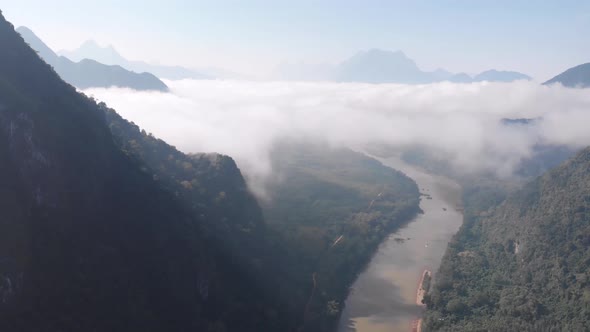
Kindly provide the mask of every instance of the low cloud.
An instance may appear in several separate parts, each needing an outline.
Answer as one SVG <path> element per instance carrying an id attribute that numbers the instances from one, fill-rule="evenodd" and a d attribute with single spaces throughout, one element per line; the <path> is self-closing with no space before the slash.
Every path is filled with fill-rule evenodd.
<path id="1" fill-rule="evenodd" d="M 105 102 L 126 118 L 185 152 L 217 152 L 233 156 L 251 183 L 272 173 L 269 154 L 274 143 L 279 140 L 292 138 L 327 142 L 336 146 L 359 147 L 375 142 L 401 148 L 420 145 L 433 149 L 440 156 L 446 156 L 452 165 L 471 171 L 492 171 L 504 176 L 513 171 L 522 158 L 530 156 L 535 144 L 557 144 L 578 147 L 590 145 L 590 89 L 570 89 L 559 86 L 542 86 L 531 82 L 458 84 L 444 83 L 420 85 L 337 83 L 260 82 L 209 80 L 166 81 L 171 93 L 142 92 L 116 88 L 86 90 L 85 93 Z M 501 123 L 502 118 L 543 118 L 532 126 L 508 126 Z"/>

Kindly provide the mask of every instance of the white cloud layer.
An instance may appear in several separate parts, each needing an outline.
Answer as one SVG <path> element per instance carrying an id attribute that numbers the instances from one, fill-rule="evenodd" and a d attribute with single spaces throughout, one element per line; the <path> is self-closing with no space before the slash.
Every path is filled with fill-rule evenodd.
<path id="1" fill-rule="evenodd" d="M 401 148 L 417 144 L 428 146 L 448 158 L 452 165 L 473 171 L 483 170 L 506 174 L 512 171 L 521 158 L 530 156 L 534 144 L 561 144 L 577 147 L 590 145 L 590 89 L 569 89 L 558 86 L 542 86 L 532 82 L 459 84 L 443 83 L 420 85 L 336 83 L 260 82 L 205 80 L 166 81 L 172 93 L 141 92 L 118 88 L 85 90 L 85 93 L 105 102 L 129 120 L 185 152 L 217 152 L 233 156 L 249 180 L 262 178 L 272 172 L 268 156 L 273 145 L 278 139 L 291 138 L 326 141 L 334 145 L 356 147 L 371 143 L 384 143 Z M 528 127 L 501 125 L 501 118 L 543 118 L 536 125 Z"/>

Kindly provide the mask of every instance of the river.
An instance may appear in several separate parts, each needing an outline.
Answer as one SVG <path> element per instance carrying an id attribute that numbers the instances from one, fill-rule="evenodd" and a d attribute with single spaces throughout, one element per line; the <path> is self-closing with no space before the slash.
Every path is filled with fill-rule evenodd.
<path id="1" fill-rule="evenodd" d="M 339 332 L 373 332 L 412 331 L 412 321 L 420 316 L 423 309 L 416 304 L 416 294 L 419 281 L 425 269 L 432 270 L 436 281 L 436 273 L 449 241 L 459 228 L 462 222 L 462 213 L 457 209 L 461 200 L 461 188 L 457 183 L 448 178 L 427 173 L 403 162 L 394 156 L 387 158 L 376 158 L 385 165 L 403 172 L 417 183 L 421 193 L 428 196 L 422 196 L 420 206 L 424 213 L 419 215 L 411 222 L 391 235 L 382 243 L 365 270 L 357 278 L 346 301 L 339 326 Z"/>

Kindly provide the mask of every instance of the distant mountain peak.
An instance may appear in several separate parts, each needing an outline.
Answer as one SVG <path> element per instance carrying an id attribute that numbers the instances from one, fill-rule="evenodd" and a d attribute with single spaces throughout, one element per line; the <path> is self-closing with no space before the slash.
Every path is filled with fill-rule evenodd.
<path id="1" fill-rule="evenodd" d="M 414 61 L 406 56 L 402 51 L 391 51 L 374 48 L 366 51 L 359 52 L 350 58 L 338 65 L 336 71 L 336 80 L 341 81 L 350 81 L 374 83 L 424 83 L 428 82 L 427 75 L 419 69 Z"/>
<path id="2" fill-rule="evenodd" d="M 84 59 L 92 59 L 104 64 L 111 65 L 119 65 L 126 61 L 122 56 L 112 45 L 102 46 L 92 39 L 89 39 L 82 43 L 80 47 L 74 50 L 62 50 L 57 53 L 73 61 L 80 61 Z"/>
<path id="3" fill-rule="evenodd" d="M 406 54 L 401 50 L 396 50 L 394 51 L 381 49 L 379 48 L 372 48 L 360 53 L 364 53 L 378 55 L 393 55 L 407 58 Z"/>
<path id="4" fill-rule="evenodd" d="M 58 57 L 56 53 L 52 50 L 29 28 L 24 26 L 19 26 L 16 30 L 27 43 L 47 62 L 55 61 Z"/>
<path id="5" fill-rule="evenodd" d="M 579 88 L 585 88 L 590 87 L 590 63 L 586 63 L 568 69 L 562 73 L 542 84 L 547 85 L 557 83 L 559 83 L 566 87 Z"/>
<path id="6" fill-rule="evenodd" d="M 84 59 L 91 59 L 107 65 L 117 65 L 131 71 L 140 72 L 148 72 L 162 78 L 173 79 L 184 79 L 188 78 L 197 79 L 206 79 L 211 77 L 207 74 L 178 66 L 169 66 L 150 63 L 139 61 L 132 61 L 127 59 L 117 51 L 117 49 L 111 44 L 106 46 L 102 46 L 93 39 L 88 39 L 77 48 L 72 50 L 60 50 L 58 54 L 74 61 L 80 61 Z"/>
<path id="7" fill-rule="evenodd" d="M 32 30 L 25 26 L 20 26 L 15 30 L 20 34 L 25 33 L 34 34 Z"/>
<path id="8" fill-rule="evenodd" d="M 29 45 L 47 63 L 52 66 L 62 79 L 71 84 L 81 89 L 96 87 L 109 87 L 113 86 L 124 87 L 140 90 L 150 90 L 167 91 L 168 87 L 154 75 L 147 73 L 143 73 L 139 74 L 125 69 L 119 66 L 110 65 L 97 61 L 84 58 L 73 61 L 64 56 L 59 56 L 44 43 L 31 29 L 24 27 L 19 27 L 16 30 Z M 88 41 L 83 44 L 87 47 L 93 48 L 96 43 L 92 41 Z M 118 55 L 115 51 L 115 56 Z"/>
<path id="9" fill-rule="evenodd" d="M 109 50 L 119 54 L 116 50 L 112 44 L 110 44 L 106 46 L 102 46 L 97 42 L 93 39 L 89 39 L 84 42 L 80 47 L 80 49 L 85 49 L 104 50 Z"/>
<path id="10" fill-rule="evenodd" d="M 374 59 L 378 59 L 387 61 L 391 61 L 395 60 L 400 61 L 404 61 L 409 64 L 416 65 L 414 61 L 407 56 L 404 52 L 400 50 L 392 51 L 374 48 L 368 50 L 359 52 L 354 56 L 350 59 L 357 58 Z"/>
<path id="11" fill-rule="evenodd" d="M 531 80 L 532 78 L 528 75 L 513 71 L 507 71 L 501 70 L 491 69 L 478 74 L 472 79 L 477 82 L 485 81 L 506 82 L 510 82 L 520 80 Z"/>
<path id="12" fill-rule="evenodd" d="M 453 73 L 441 68 L 431 71 L 424 71 L 420 69 L 414 60 L 410 58 L 401 50 L 392 51 L 375 48 L 360 51 L 337 65 L 298 64 L 294 65 L 281 65 L 275 70 L 280 79 L 295 80 L 354 82 L 377 83 L 424 84 L 447 81 L 457 83 L 469 83 L 481 81 L 500 82 L 511 82 L 517 80 L 531 80 L 529 76 L 518 72 L 510 71 L 502 71 L 494 69 L 485 71 L 473 77 L 464 73 Z"/>
<path id="13" fill-rule="evenodd" d="M 81 47 L 93 47 L 100 48 L 100 46 L 95 40 L 91 39 L 84 41 Z"/>

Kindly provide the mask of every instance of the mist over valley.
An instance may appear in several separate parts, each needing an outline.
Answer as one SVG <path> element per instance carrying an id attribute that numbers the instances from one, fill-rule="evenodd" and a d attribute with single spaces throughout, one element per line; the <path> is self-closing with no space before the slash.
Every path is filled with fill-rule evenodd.
<path id="1" fill-rule="evenodd" d="M 271 332 L 590 331 L 590 49 L 582 31 L 590 31 L 589 5 L 580 1 L 540 2 L 460 2 L 329 1 L 167 2 L 86 2 L 21 0 L 2 3 L 0 15 L 0 332 L 46 331 L 141 332 Z"/>

